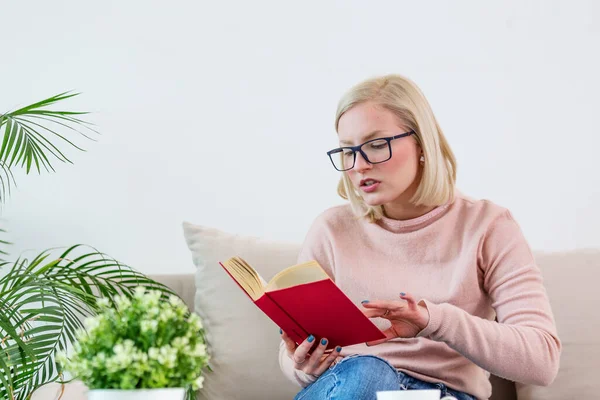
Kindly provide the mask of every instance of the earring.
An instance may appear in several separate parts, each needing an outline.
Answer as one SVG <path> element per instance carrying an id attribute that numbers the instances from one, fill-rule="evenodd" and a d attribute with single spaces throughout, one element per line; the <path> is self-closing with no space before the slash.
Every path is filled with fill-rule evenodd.
<path id="1" fill-rule="evenodd" d="M 419 160 L 421 164 L 424 164 L 425 160 L 424 156 L 422 155 L 421 154 L 420 160 Z"/>

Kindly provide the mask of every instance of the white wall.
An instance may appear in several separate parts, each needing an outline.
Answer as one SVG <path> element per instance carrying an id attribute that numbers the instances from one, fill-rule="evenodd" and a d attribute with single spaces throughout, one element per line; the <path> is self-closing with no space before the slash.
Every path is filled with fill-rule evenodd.
<path id="1" fill-rule="evenodd" d="M 86 242 L 147 273 L 193 271 L 180 224 L 185 220 L 229 231 L 300 242 L 314 217 L 326 208 L 342 202 L 335 195 L 337 177 L 324 152 L 337 144 L 332 122 L 338 98 L 350 85 L 373 75 L 394 72 L 405 74 L 417 82 L 427 96 L 459 160 L 459 188 L 469 195 L 491 199 L 513 211 L 534 249 L 553 250 L 600 246 L 600 162 L 596 155 L 600 146 L 598 115 L 600 108 L 600 3 L 593 1 L 435 1 L 321 1 L 305 2 L 119 1 L 85 2 L 74 0 L 23 2 L 0 0 L 0 83 L 0 110 L 9 110 L 72 88 L 84 94 L 64 106 L 91 111 L 101 133 L 96 142 L 75 138 L 88 152 L 68 151 L 76 165 L 57 165 L 57 174 L 18 176 L 18 187 L 4 206 L 1 214 L 15 253 Z"/>

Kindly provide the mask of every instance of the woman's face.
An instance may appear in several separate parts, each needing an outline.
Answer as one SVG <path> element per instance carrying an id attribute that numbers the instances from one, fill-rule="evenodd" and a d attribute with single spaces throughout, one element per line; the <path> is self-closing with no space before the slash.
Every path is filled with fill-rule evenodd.
<path id="1" fill-rule="evenodd" d="M 356 159 L 354 167 L 346 172 L 355 187 L 359 192 L 366 203 L 371 206 L 385 205 L 394 206 L 406 206 L 418 187 L 420 175 L 419 159 L 421 155 L 421 150 L 413 135 L 390 141 L 392 153 L 392 158 L 383 163 L 371 164 L 364 159 L 360 152 L 356 152 Z M 391 112 L 371 102 L 367 102 L 355 106 L 344 113 L 338 122 L 338 134 L 341 147 L 359 145 L 371 139 L 394 136 L 410 131 L 401 120 Z M 367 145 L 362 148 L 367 151 Z"/>

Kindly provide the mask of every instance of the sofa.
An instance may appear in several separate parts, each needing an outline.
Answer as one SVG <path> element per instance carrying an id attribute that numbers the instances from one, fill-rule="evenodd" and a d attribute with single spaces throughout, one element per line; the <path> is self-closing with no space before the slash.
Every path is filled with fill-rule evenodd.
<path id="1" fill-rule="evenodd" d="M 217 263 L 233 256 L 240 256 L 253 265 L 266 280 L 283 268 L 294 264 L 300 247 L 300 243 L 290 243 L 228 233 L 212 228 L 184 222 L 184 237 L 190 251 L 195 273 L 154 275 L 153 278 L 175 290 L 189 307 L 202 317 L 211 354 L 212 372 L 206 372 L 204 387 L 197 395 L 200 400 L 226 400 L 291 399 L 299 389 L 283 377 L 278 367 L 279 328 L 257 309 Z M 545 387 L 517 384 L 492 375 L 493 400 L 540 400 L 597 398 L 600 391 L 600 382 L 595 375 L 600 363 L 600 314 L 595 309 L 596 279 L 600 278 L 600 250 L 581 249 L 571 251 L 552 253 L 536 252 L 536 259 L 541 268 L 563 346 L 559 373 L 552 385 Z M 61 400 L 85 400 L 85 386 L 76 382 L 69 385 Z M 49 385 L 36 393 L 33 399 L 56 399 L 57 387 Z"/>

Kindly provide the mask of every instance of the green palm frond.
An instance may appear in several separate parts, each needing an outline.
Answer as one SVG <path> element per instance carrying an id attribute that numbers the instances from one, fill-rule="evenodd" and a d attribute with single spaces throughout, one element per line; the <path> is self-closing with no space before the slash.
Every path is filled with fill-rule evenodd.
<path id="1" fill-rule="evenodd" d="M 79 93 L 65 92 L 11 112 L 0 114 L 0 200 L 4 200 L 14 181 L 10 169 L 17 166 L 25 169 L 26 174 L 30 172 L 33 166 L 40 174 L 42 169 L 49 171 L 55 171 L 52 162 L 57 160 L 66 163 L 73 163 L 60 149 L 65 146 L 85 151 L 62 134 L 53 129 L 54 125 L 81 135 L 88 139 L 94 140 L 82 131 L 83 129 L 99 133 L 91 128 L 92 124 L 77 118 L 88 113 L 86 112 L 60 111 L 50 110 L 46 108 L 57 103 L 79 95 Z"/>
<path id="2" fill-rule="evenodd" d="M 98 297 L 107 297 L 111 303 L 117 294 L 131 295 L 136 285 L 160 291 L 166 296 L 174 293 L 165 286 L 152 280 L 141 273 L 93 249 L 77 245 L 66 250 L 55 259 L 49 251 L 44 251 L 32 260 L 20 259 L 12 263 L 0 262 L 0 269 L 9 268 L 8 273 L 0 278 L 0 399 L 25 400 L 39 386 L 58 379 L 62 375 L 54 360 L 55 352 L 63 350 L 76 341 L 75 331 L 82 326 L 83 318 L 96 314 Z"/>

